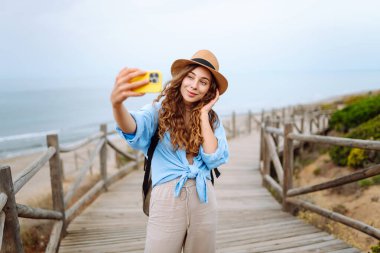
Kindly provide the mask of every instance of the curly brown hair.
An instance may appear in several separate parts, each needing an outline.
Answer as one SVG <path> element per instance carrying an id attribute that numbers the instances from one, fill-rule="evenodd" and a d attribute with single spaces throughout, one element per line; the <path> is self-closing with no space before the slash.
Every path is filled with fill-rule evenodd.
<path id="1" fill-rule="evenodd" d="M 180 90 L 183 79 L 187 76 L 189 72 L 200 66 L 195 64 L 190 64 L 182 69 L 182 70 L 173 77 L 173 79 L 167 82 L 164 90 L 159 95 L 154 102 L 158 102 L 162 98 L 164 98 L 159 113 L 159 120 L 158 124 L 159 130 L 159 136 L 161 140 L 165 132 L 168 131 L 170 135 L 171 143 L 174 149 L 183 149 L 187 152 L 195 156 L 198 154 L 200 146 L 203 142 L 203 138 L 201 133 L 200 116 L 200 110 L 213 99 L 215 98 L 217 86 L 213 76 L 211 81 L 211 85 L 205 96 L 199 101 L 193 104 L 192 107 L 189 123 L 187 128 L 185 122 L 185 105 Z M 209 112 L 209 122 L 214 132 L 219 123 L 219 119 L 215 111 L 211 110 Z"/>

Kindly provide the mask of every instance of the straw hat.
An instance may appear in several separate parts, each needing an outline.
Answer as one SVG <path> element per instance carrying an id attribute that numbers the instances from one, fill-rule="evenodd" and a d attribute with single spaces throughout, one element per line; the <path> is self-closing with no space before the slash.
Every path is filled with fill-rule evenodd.
<path id="1" fill-rule="evenodd" d="M 190 64 L 195 64 L 200 65 L 206 68 L 211 72 L 214 77 L 217 84 L 220 95 L 224 93 L 227 89 L 228 85 L 228 81 L 227 80 L 219 71 L 219 64 L 214 54 L 208 50 L 200 50 L 195 53 L 190 60 L 186 59 L 179 59 L 173 62 L 172 66 L 171 67 L 171 72 L 173 76 L 179 72 L 182 68 Z"/>

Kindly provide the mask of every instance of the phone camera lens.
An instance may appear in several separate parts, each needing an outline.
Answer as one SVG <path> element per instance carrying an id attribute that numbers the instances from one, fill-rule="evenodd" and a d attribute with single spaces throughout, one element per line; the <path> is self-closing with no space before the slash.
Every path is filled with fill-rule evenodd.
<path id="1" fill-rule="evenodd" d="M 154 83 L 158 83 L 159 81 L 159 74 L 155 72 L 151 73 L 149 75 L 149 82 Z"/>

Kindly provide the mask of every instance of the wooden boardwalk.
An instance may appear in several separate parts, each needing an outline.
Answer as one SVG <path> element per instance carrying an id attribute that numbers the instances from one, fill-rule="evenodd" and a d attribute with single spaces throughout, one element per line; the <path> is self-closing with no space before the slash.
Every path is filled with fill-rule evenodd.
<path id="1" fill-rule="evenodd" d="M 222 175 L 216 182 L 216 190 L 219 210 L 218 215 L 219 220 L 217 234 L 217 252 L 237 252 L 320 252 L 348 253 L 360 251 L 324 232 L 286 213 L 281 211 L 281 207 L 261 184 L 261 176 L 258 169 L 259 153 L 259 136 L 256 132 L 249 136 L 241 136 L 229 142 L 231 156 L 228 164 L 220 168 Z M 145 240 L 146 226 L 147 219 L 141 209 L 141 186 L 143 175 L 142 171 L 135 171 L 130 174 L 109 188 L 108 192 L 104 193 L 68 226 L 68 235 L 62 240 L 59 253 L 85 252 L 143 252 Z"/>

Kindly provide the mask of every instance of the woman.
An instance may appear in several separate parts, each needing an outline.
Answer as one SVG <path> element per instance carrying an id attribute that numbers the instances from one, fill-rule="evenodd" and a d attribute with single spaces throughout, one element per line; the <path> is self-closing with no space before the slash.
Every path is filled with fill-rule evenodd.
<path id="1" fill-rule="evenodd" d="M 216 200 L 213 186 L 210 181 L 210 170 L 227 162 L 229 154 L 224 128 L 217 115 L 212 109 L 220 95 L 226 91 L 228 83 L 225 77 L 218 72 L 219 65 L 215 56 L 209 50 L 199 50 L 190 60 L 182 59 L 176 60 L 171 67 L 172 79 L 154 102 L 135 112 L 129 112 L 122 104 L 127 98 L 145 95 L 132 90 L 146 84 L 149 80 L 130 82 L 133 78 L 144 74 L 146 72 L 132 68 L 125 68 L 118 75 L 111 95 L 114 117 L 118 125 L 117 130 L 126 139 L 130 146 L 147 154 L 151 139 L 158 126 L 158 131 L 160 140 L 155 150 L 151 164 L 152 176 L 152 190 L 150 203 L 145 252 L 181 253 L 182 248 L 185 253 L 200 253 L 215 252 L 215 239 L 217 219 Z"/>

